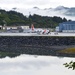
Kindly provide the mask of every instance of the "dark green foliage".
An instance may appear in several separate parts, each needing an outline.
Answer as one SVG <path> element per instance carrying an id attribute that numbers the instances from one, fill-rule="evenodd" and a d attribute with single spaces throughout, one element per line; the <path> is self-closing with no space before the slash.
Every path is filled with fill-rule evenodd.
<path id="1" fill-rule="evenodd" d="M 66 68 L 67 66 L 69 70 L 71 67 L 74 71 L 75 69 L 75 62 L 71 61 L 70 63 L 66 63 L 64 64 Z"/>
<path id="2" fill-rule="evenodd" d="M 61 17 L 53 16 L 55 17 L 42 16 L 34 14 L 33 16 L 31 15 L 29 15 L 29 19 L 31 19 L 31 23 L 34 23 L 35 25 L 35 27 L 40 27 L 47 28 L 51 27 L 52 28 L 56 27 L 59 23 L 67 21 L 64 17 L 63 20 Z"/>
<path id="3" fill-rule="evenodd" d="M 63 18 L 55 16 L 54 17 L 42 16 L 34 14 L 35 15 L 29 15 L 29 17 L 28 18 L 21 13 L 14 11 L 10 11 L 0 10 L 0 24 L 3 25 L 4 24 L 3 20 L 6 21 L 7 26 L 8 25 L 31 25 L 33 23 L 35 27 L 49 28 L 49 27 L 53 28 L 57 26 L 59 23 L 67 21 L 66 18 L 61 19 Z"/>
<path id="4" fill-rule="evenodd" d="M 11 57 L 15 57 L 20 55 L 20 53 L 10 52 L 0 52 L 0 58 L 3 58 L 7 56 Z"/>
<path id="5" fill-rule="evenodd" d="M 63 18 L 63 22 L 66 22 L 68 20 L 65 18 Z"/>

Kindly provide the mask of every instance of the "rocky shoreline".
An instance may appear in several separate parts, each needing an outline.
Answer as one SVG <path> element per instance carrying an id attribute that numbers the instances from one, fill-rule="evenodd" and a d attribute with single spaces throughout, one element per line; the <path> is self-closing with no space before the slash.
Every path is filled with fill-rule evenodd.
<path id="1" fill-rule="evenodd" d="M 50 55 L 54 56 L 69 57 L 75 57 L 75 53 L 69 54 L 63 53 L 59 53 L 59 51 L 64 49 L 71 48 L 75 47 L 75 37 L 47 37 L 49 36 L 45 37 L 42 37 L 38 36 L 40 37 L 28 36 L 29 37 L 25 36 L 27 37 L 19 36 L 14 36 L 16 37 L 12 36 L 0 36 L 0 52 L 2 52 L 12 54 L 16 54 L 16 57 L 18 53 L 18 55 L 22 54 L 26 54 L 41 55 Z M 1 54 L 0 55 L 2 58 Z M 15 55 L 11 55 L 14 56 L 15 56 Z"/>

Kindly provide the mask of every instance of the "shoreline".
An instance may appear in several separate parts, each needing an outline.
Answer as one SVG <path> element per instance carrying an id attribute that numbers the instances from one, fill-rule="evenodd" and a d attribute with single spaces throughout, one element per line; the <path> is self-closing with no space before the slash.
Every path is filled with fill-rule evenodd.
<path id="1" fill-rule="evenodd" d="M 55 56 L 70 57 L 75 57 L 75 53 L 68 54 L 64 53 L 63 55 L 63 53 L 59 53 L 59 51 L 64 50 L 68 48 L 74 48 L 75 46 L 75 37 L 59 37 L 55 36 L 57 37 L 53 37 L 47 36 L 49 37 L 44 36 L 46 37 L 40 36 L 37 37 L 33 36 L 25 36 L 27 37 L 23 36 L 0 36 L 0 52 L 6 56 L 7 55 L 14 56 L 16 55 L 12 55 L 12 53 L 17 54 L 17 53 L 20 54 L 25 54 L 40 55 L 50 55 Z"/>
<path id="2" fill-rule="evenodd" d="M 57 52 L 60 51 L 64 49 L 74 47 L 73 45 L 71 46 L 72 45 L 68 46 L 48 46 L 50 47 L 46 46 L 47 47 L 41 46 L 37 47 L 33 46 L 20 46 L 16 48 L 14 46 L 13 48 L 11 47 L 12 48 L 6 47 L 5 51 L 0 51 L 1 52 L 5 54 L 5 56 L 4 55 L 2 56 L 1 55 L 0 53 L 0 57 L 4 57 L 9 56 L 9 57 L 13 57 L 23 54 L 36 55 L 40 55 L 51 56 L 64 57 L 75 57 L 75 52 L 74 54 L 70 53 L 72 54 L 68 53 L 70 54 L 66 53 L 61 53 Z M 9 49 L 9 50 L 8 51 L 8 49 Z M 14 50 L 13 51 L 13 49 L 14 49 Z M 15 51 L 15 52 L 14 53 L 14 51 Z"/>

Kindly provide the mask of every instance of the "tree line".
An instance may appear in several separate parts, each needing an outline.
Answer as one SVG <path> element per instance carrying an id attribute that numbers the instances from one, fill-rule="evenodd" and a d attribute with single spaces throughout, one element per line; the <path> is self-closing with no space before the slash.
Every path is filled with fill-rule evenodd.
<path id="1" fill-rule="evenodd" d="M 7 11 L 0 9 L 0 25 L 4 25 L 4 23 L 7 23 L 5 24 L 9 26 L 12 25 L 27 25 L 31 26 L 31 24 L 35 24 L 33 25 L 37 28 L 55 28 L 59 23 L 69 21 L 65 18 L 57 17 L 58 16 L 51 17 L 47 16 L 43 16 L 35 14 L 31 15 L 31 14 L 27 17 L 21 13 L 16 11 L 12 11 L 11 9 L 11 11 Z"/>

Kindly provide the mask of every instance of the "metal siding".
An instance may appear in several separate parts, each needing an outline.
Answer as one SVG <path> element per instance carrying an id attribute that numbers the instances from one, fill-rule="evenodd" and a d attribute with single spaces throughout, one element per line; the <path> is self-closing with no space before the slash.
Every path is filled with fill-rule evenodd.
<path id="1" fill-rule="evenodd" d="M 67 31 L 71 30 L 73 32 L 75 29 L 75 21 L 70 21 L 72 22 L 64 22 L 59 24 L 59 31 L 61 31 L 66 30 L 64 31 L 69 30 Z"/>

